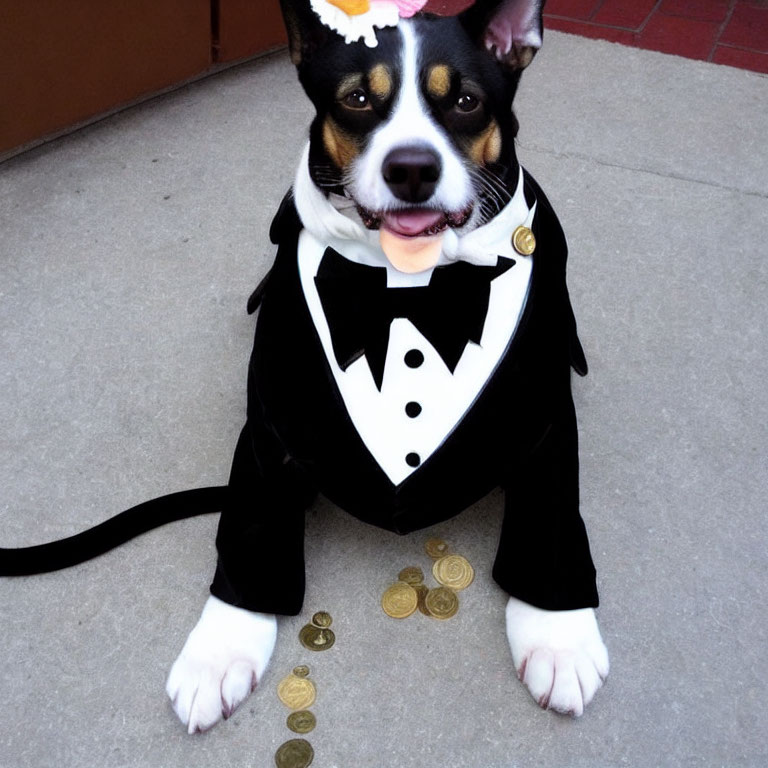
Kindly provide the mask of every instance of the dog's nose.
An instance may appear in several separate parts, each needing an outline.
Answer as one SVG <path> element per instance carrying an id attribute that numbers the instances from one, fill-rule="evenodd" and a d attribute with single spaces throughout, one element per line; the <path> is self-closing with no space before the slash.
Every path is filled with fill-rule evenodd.
<path id="1" fill-rule="evenodd" d="M 419 203 L 426 201 L 432 196 L 439 180 L 441 172 L 441 159 L 432 149 L 424 147 L 401 147 L 390 151 L 383 162 L 382 171 L 383 177 L 387 185 L 397 198 L 406 202 Z"/>

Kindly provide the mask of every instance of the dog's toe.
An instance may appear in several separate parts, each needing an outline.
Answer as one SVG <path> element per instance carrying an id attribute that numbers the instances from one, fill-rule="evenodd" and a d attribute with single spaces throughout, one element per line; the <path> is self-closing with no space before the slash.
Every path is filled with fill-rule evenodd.
<path id="1" fill-rule="evenodd" d="M 607 649 L 598 633 L 597 639 L 585 649 L 585 652 L 591 662 L 595 672 L 597 673 L 600 679 L 600 685 L 607 678 L 610 670 L 609 658 Z"/>
<path id="2" fill-rule="evenodd" d="M 560 713 L 578 717 L 582 715 L 586 704 L 576 669 L 576 662 L 572 654 L 558 654 L 555 658 L 553 677 L 553 685 L 548 704 L 548 708 Z"/>
<path id="3" fill-rule="evenodd" d="M 170 699 L 174 710 L 178 717 L 185 725 L 188 724 L 192 707 L 197 690 L 197 685 L 185 684 L 184 680 L 188 678 L 186 672 L 183 668 L 183 661 L 180 657 L 174 664 L 171 670 L 166 686 L 166 692 Z"/>
<path id="4" fill-rule="evenodd" d="M 221 685 L 221 692 L 222 712 L 225 719 L 229 717 L 232 713 L 250 694 L 255 689 L 257 682 L 256 673 L 251 664 L 243 661 L 234 663 L 228 670 Z"/>
<path id="5" fill-rule="evenodd" d="M 192 701 L 187 725 L 187 729 L 190 734 L 203 732 L 209 729 L 223 718 L 222 701 L 218 685 L 214 675 L 209 673 L 200 681 Z"/>
<path id="6" fill-rule="evenodd" d="M 520 679 L 526 686 L 535 700 L 544 708 L 548 707 L 554 681 L 554 656 L 548 649 L 535 649 L 525 660 L 524 667 L 519 672 Z"/>
<path id="7" fill-rule="evenodd" d="M 207 730 L 223 717 L 222 699 L 217 671 L 214 667 L 201 661 L 182 656 L 173 665 L 166 688 L 175 712 L 190 734 Z"/>
<path id="8" fill-rule="evenodd" d="M 587 654 L 579 655 L 575 660 L 575 669 L 582 695 L 584 706 L 590 703 L 595 694 L 604 682 L 605 676 L 601 674 L 593 659 Z"/>

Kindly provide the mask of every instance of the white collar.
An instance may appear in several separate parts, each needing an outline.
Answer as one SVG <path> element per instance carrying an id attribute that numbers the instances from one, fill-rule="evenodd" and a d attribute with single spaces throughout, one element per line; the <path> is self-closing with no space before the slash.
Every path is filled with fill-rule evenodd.
<path id="1" fill-rule="evenodd" d="M 307 144 L 301 158 L 294 185 L 294 197 L 297 211 L 304 227 L 318 240 L 332 247 L 347 259 L 370 266 L 387 267 L 387 284 L 391 287 L 410 287 L 428 284 L 433 268 L 417 274 L 407 274 L 398 271 L 390 264 L 380 247 L 378 232 L 369 230 L 362 225 L 353 203 L 336 196 L 338 208 L 316 187 L 309 174 L 309 144 Z M 537 204 L 529 209 L 524 194 L 523 170 L 520 166 L 517 188 L 509 203 L 489 222 L 463 235 L 451 229 L 445 233 L 442 252 L 436 265 L 443 265 L 458 261 L 465 261 L 477 265 L 494 266 L 499 256 L 519 258 L 511 242 L 512 233 L 520 225 L 531 227 Z"/>

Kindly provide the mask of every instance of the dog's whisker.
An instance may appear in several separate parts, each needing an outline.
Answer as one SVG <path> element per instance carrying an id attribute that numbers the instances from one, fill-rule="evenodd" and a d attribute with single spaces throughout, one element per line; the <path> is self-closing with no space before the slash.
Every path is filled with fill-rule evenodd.
<path id="1" fill-rule="evenodd" d="M 504 194 L 504 195 L 511 196 L 512 192 L 504 181 L 497 174 L 487 167 L 472 168 L 474 172 Z"/>
<path id="2" fill-rule="evenodd" d="M 484 223 L 491 219 L 502 210 L 512 197 L 510 190 L 504 182 L 492 170 L 482 167 L 472 167 L 467 170 L 477 193 L 481 217 L 481 221 Z"/>
<path id="3" fill-rule="evenodd" d="M 479 196 L 483 196 L 491 198 L 500 203 L 504 202 L 506 198 L 503 192 L 481 176 L 475 174 L 471 174 L 472 177 Z"/>
<path id="4" fill-rule="evenodd" d="M 491 171 L 485 168 L 472 168 L 469 175 L 478 182 L 482 190 L 487 191 L 488 194 L 494 196 L 500 203 L 504 203 L 511 199 L 512 195 L 504 182 L 495 174 Z"/>

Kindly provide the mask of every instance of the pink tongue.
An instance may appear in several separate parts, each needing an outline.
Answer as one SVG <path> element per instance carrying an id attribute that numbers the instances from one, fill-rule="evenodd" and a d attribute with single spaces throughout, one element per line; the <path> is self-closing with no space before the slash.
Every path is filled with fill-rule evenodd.
<path id="1" fill-rule="evenodd" d="M 382 222 L 383 226 L 395 233 L 404 236 L 414 236 L 418 235 L 437 224 L 442 219 L 443 214 L 437 211 L 432 211 L 424 210 L 422 211 L 409 211 L 395 212 L 384 214 Z"/>

